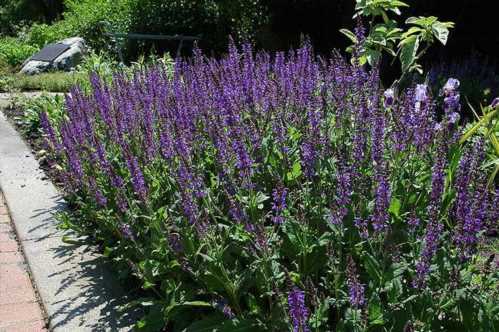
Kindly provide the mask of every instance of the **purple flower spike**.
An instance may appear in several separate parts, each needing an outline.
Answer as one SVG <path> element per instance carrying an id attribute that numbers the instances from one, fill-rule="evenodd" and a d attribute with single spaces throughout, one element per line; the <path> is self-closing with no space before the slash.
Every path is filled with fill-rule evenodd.
<path id="1" fill-rule="evenodd" d="M 274 213 L 274 215 L 272 219 L 275 224 L 282 224 L 284 221 L 284 217 L 282 213 L 286 208 L 286 203 L 287 189 L 282 187 L 276 189 L 274 189 L 272 193 L 273 201 L 272 205 L 272 209 Z"/>
<path id="2" fill-rule="evenodd" d="M 368 224 L 366 220 L 358 217 L 354 219 L 354 224 L 357 228 L 359 232 L 359 236 L 364 240 L 369 238 Z"/>
<path id="3" fill-rule="evenodd" d="M 428 276 L 430 273 L 430 268 L 432 260 L 439 248 L 441 237 L 443 230 L 443 225 L 438 218 L 439 216 L 439 206 L 441 205 L 442 197 L 444 190 L 446 161 L 445 156 L 447 152 L 447 147 L 444 142 L 439 142 L 436 159 L 432 171 L 432 181 L 429 206 L 428 207 L 428 216 L 429 220 L 425 230 L 424 243 L 420 257 L 416 264 L 416 277 L 413 281 L 413 286 L 416 288 L 424 288 L 426 285 Z"/>
<path id="4" fill-rule="evenodd" d="M 52 149 L 54 149 L 56 153 L 60 153 L 61 147 L 58 141 L 54 130 L 51 124 L 50 125 L 50 121 L 46 112 L 41 112 L 40 117 L 40 123 L 42 127 L 44 132 L 47 136 L 47 142 L 51 144 L 48 146 Z"/>
<path id="5" fill-rule="evenodd" d="M 309 310 L 305 305 L 305 296 L 304 292 L 297 287 L 294 287 L 292 291 L 289 293 L 288 297 L 289 315 L 292 321 L 293 327 L 293 332 L 309 332 L 310 330 L 307 324 L 309 314 Z"/>
<path id="6" fill-rule="evenodd" d="M 127 165 L 131 174 L 131 178 L 134 191 L 135 191 L 142 201 L 145 201 L 147 197 L 147 188 L 143 174 L 141 170 L 138 162 L 136 158 L 133 156 L 127 159 Z"/>
<path id="7" fill-rule="evenodd" d="M 394 89 L 390 88 L 384 92 L 384 104 L 385 108 L 391 107 L 393 105 L 395 96 L 394 93 Z"/>
<path id="8" fill-rule="evenodd" d="M 364 285 L 360 283 L 357 273 L 355 262 L 350 255 L 348 258 L 348 263 L 346 272 L 347 276 L 347 281 L 349 297 L 349 301 L 352 306 L 356 308 L 363 307 L 366 303 L 364 292 Z"/>

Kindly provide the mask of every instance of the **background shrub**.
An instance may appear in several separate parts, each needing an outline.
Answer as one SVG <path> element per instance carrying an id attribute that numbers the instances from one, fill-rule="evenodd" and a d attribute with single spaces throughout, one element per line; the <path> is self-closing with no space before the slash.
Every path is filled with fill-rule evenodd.
<path id="1" fill-rule="evenodd" d="M 35 26 L 29 37 L 32 42 L 37 43 L 70 37 L 77 36 L 83 37 L 91 47 L 97 50 L 110 50 L 109 38 L 104 33 L 102 21 L 108 21 L 117 29 L 127 31 L 128 20 L 129 18 L 130 0 L 119 0 L 115 1 L 105 0 L 85 0 L 81 1 L 71 0 L 64 1 L 65 9 L 62 20 L 56 22 L 49 27 L 43 26 Z"/>
<path id="2" fill-rule="evenodd" d="M 204 48 L 218 51 L 225 50 L 229 34 L 239 40 L 254 40 L 268 18 L 268 11 L 261 0 L 210 0 L 196 1 L 182 0 L 178 1 L 144 0 L 133 2 L 132 7 L 131 22 L 129 30 L 133 32 L 170 35 L 181 34 L 199 36 L 203 37 L 200 43 Z M 175 50 L 176 45 L 169 45 L 163 42 L 159 43 L 135 43 L 130 44 L 130 53 L 135 57 L 140 53 L 153 47 L 157 50 Z"/>
<path id="3" fill-rule="evenodd" d="M 61 25 L 57 24 L 51 25 L 35 23 L 28 29 L 23 33 L 19 34 L 18 38 L 22 40 L 31 45 L 37 46 L 39 48 L 43 48 L 46 44 L 58 41 L 70 35 L 70 34 L 63 31 Z"/>
<path id="4" fill-rule="evenodd" d="M 10 37 L 0 38 L 0 60 L 7 64 L 11 66 L 18 66 L 29 57 L 38 50 L 38 47 L 24 42 L 16 38 Z"/>

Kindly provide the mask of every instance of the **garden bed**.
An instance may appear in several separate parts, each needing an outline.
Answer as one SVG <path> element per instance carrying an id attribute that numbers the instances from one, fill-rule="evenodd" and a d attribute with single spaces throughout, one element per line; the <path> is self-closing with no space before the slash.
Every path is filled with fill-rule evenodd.
<path id="1" fill-rule="evenodd" d="M 426 85 L 418 85 L 397 95 L 381 90 L 377 73 L 347 64 L 340 57 L 318 62 L 308 46 L 288 55 L 255 55 L 247 44 L 241 52 L 233 47 L 228 56 L 218 61 L 199 55 L 190 62 L 178 61 L 173 74 L 160 65 L 103 80 L 93 75 L 89 91 L 73 90 L 62 117 L 43 113 L 41 117 L 53 165 L 57 165 L 70 201 L 76 208 L 75 214 L 65 219 L 63 225 L 98 239 L 103 244 L 104 252 L 126 272 L 138 278 L 151 296 L 141 302 L 150 313 L 137 323 L 139 328 L 195 331 L 200 328 L 263 330 L 286 330 L 289 326 L 320 331 L 331 329 L 350 330 L 391 326 L 397 331 L 412 326 L 417 329 L 497 326 L 493 293 L 497 285 L 494 256 L 481 257 L 478 253 L 483 233 L 496 227 L 497 196 L 479 171 L 489 146 L 480 139 L 461 145 L 457 139 L 463 130 L 458 123 L 458 84 L 450 80 L 446 86 L 442 120 L 436 117 L 436 107 Z"/>

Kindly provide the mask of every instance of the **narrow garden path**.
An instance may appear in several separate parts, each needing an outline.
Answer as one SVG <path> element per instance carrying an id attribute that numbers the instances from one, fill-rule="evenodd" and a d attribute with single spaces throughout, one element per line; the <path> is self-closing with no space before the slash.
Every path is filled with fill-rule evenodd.
<path id="1" fill-rule="evenodd" d="M 0 332 L 23 331 L 46 331 L 46 322 L 29 274 L 25 260 L 15 236 L 7 207 L 1 191 L 0 192 Z"/>

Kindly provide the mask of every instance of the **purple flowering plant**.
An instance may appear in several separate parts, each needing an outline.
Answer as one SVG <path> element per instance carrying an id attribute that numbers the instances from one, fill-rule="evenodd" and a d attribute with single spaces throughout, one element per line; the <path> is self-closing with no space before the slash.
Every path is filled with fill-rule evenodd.
<path id="1" fill-rule="evenodd" d="M 227 56 L 215 60 L 196 50 L 193 59 L 177 59 L 173 71 L 160 64 L 129 72 L 116 73 L 111 81 L 92 75 L 90 90 L 74 88 L 66 99 L 64 116 L 53 118 L 42 112 L 41 122 L 53 162 L 60 165 L 68 200 L 78 214 L 64 225 L 93 236 L 106 248 L 105 252 L 138 280 L 156 310 L 144 318 L 138 327 L 153 323 L 168 331 L 231 330 L 252 331 L 400 331 L 415 324 L 428 331 L 439 325 L 448 330 L 472 327 L 492 331 L 498 324 L 494 285 L 499 278 L 493 268 L 477 269 L 478 248 L 487 230 L 497 224 L 499 192 L 489 186 L 481 171 L 487 146 L 479 139 L 458 141 L 463 129 L 453 114 L 459 112 L 459 98 L 445 108 L 442 120 L 437 117 L 437 107 L 428 87 L 417 85 L 395 94 L 382 88 L 377 67 L 369 69 L 334 55 L 330 58 L 316 57 L 310 44 L 286 53 L 255 52 L 248 43 L 239 48 L 231 42 Z M 449 97 L 458 94 L 458 85 L 453 85 Z"/>

